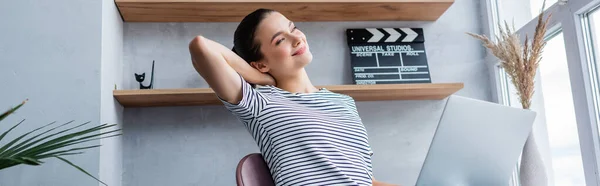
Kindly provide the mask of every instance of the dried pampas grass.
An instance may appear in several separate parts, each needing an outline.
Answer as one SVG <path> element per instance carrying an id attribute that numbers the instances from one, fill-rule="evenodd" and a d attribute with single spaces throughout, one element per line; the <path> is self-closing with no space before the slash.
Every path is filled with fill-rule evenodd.
<path id="1" fill-rule="evenodd" d="M 484 46 L 489 49 L 497 58 L 501 60 L 501 65 L 509 76 L 513 84 L 515 85 L 519 99 L 524 109 L 529 109 L 531 105 L 531 101 L 534 91 L 534 79 L 536 75 L 536 71 L 540 62 L 543 49 L 546 44 L 544 37 L 546 33 L 548 22 L 551 16 L 550 14 L 547 19 L 543 20 L 544 15 L 543 10 L 538 17 L 537 25 L 535 29 L 535 33 L 532 41 L 530 42 L 527 35 L 523 44 L 520 43 L 519 35 L 505 22 L 505 27 L 499 26 L 500 32 L 499 36 L 495 36 L 498 41 L 494 42 L 485 36 L 471 33 L 466 33 L 482 41 Z"/>

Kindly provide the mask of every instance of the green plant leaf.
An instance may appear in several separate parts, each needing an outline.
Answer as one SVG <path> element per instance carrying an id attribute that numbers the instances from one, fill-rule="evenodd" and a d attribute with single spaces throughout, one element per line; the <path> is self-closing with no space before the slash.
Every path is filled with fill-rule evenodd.
<path id="1" fill-rule="evenodd" d="M 48 152 L 60 148 L 81 143 L 82 140 L 104 135 L 121 130 L 119 129 L 112 131 L 97 134 L 93 134 L 86 136 L 74 139 L 73 138 L 103 129 L 108 127 L 115 126 L 113 125 L 109 126 L 105 126 L 100 128 L 95 128 L 82 131 L 62 136 L 31 148 L 22 152 L 23 155 L 30 155 L 41 152 Z"/>
<path id="2" fill-rule="evenodd" d="M 32 158 L 24 157 L 20 157 L 22 158 L 0 158 L 0 162 L 2 163 L 2 166 L 0 166 L 0 170 L 6 168 L 17 165 L 22 164 L 31 165 L 36 166 L 41 164 L 44 163 L 36 159 Z"/>
<path id="3" fill-rule="evenodd" d="M 77 139 L 77 141 L 72 141 L 64 142 L 60 144 L 56 144 L 64 147 L 69 146 L 86 142 L 91 141 L 101 140 L 101 139 L 113 137 L 123 135 L 119 133 L 120 134 L 115 134 L 107 136 L 103 136 L 96 138 L 86 139 L 80 140 L 82 139 Z M 106 135 L 104 133 L 102 134 L 97 134 L 94 136 L 90 136 L 88 137 L 93 137 L 102 135 Z M 117 131 L 119 131 L 120 130 L 116 130 L 114 131 L 106 132 L 107 134 L 110 133 Z"/>
<path id="4" fill-rule="evenodd" d="M 51 123 L 38 128 L 26 133 L 19 137 L 13 140 L 7 144 L 0 148 L 0 157 L 4 157 L 1 155 L 4 154 L 5 151 L 15 143 L 19 141 L 19 140 L 32 133 L 36 131 L 46 127 L 55 123 L 56 122 L 53 122 Z M 35 139 L 36 137 L 41 135 L 45 133 L 42 133 L 21 143 L 16 146 L 15 147 L 15 148 L 19 148 L 22 144 L 26 143 L 31 140 Z"/>
<path id="5" fill-rule="evenodd" d="M 21 159 L 27 163 L 24 164 L 33 165 L 41 165 L 43 162 L 37 159 L 29 157 L 22 157 L 19 159 Z"/>
<path id="6" fill-rule="evenodd" d="M 16 146 L 3 152 L 4 149 L 0 149 L 0 157 L 4 157 L 11 156 L 22 151 L 27 151 L 27 149 L 31 150 L 32 146 L 42 141 L 54 136 L 82 126 L 91 122 L 87 122 L 77 126 L 49 135 L 30 143 L 26 144 L 21 144 L 18 146 Z M 36 136 L 36 137 L 46 133 L 56 128 L 58 128 L 56 127 L 54 128 L 49 130 L 41 134 Z M 41 144 L 52 143 L 56 143 L 51 140 Z M 59 126 L 57 126 L 59 127 L 63 126 L 72 122 L 72 121 L 66 123 Z"/>
<path id="7" fill-rule="evenodd" d="M 51 153 L 37 155 L 36 158 L 41 159 L 50 157 L 57 156 L 60 154 L 62 154 L 76 151 L 81 150 L 93 148 L 99 147 L 102 145 L 93 145 L 91 146 L 81 147 L 77 148 L 73 148 L 71 149 L 58 151 L 54 152 L 49 152 Z"/>
<path id="8" fill-rule="evenodd" d="M 93 178 L 99 182 L 106 186 L 108 186 L 107 184 L 101 181 L 97 178 L 92 175 L 80 167 L 65 159 L 59 156 L 53 156 L 65 162 L 79 170 L 84 173 Z"/>
<path id="9" fill-rule="evenodd" d="M 22 160 L 15 158 L 0 158 L 0 160 L 10 162 L 19 163 L 17 164 L 22 164 L 27 163 L 23 160 Z"/>
<path id="10" fill-rule="evenodd" d="M 0 170 L 4 169 L 18 165 L 23 164 L 21 163 L 10 161 L 5 161 L 5 159 L 0 159 Z"/>
<path id="11" fill-rule="evenodd" d="M 25 104 L 28 100 L 29 99 L 27 99 L 17 106 L 13 108 L 12 108 L 0 115 L 0 121 L 1 121 L 7 117 L 9 115 L 13 113 Z"/>
<path id="12" fill-rule="evenodd" d="M 52 135 L 39 139 L 31 143 L 28 143 L 28 142 L 37 138 L 49 132 L 66 125 L 71 123 L 74 121 L 70 121 L 70 122 L 65 123 L 50 129 L 33 137 L 26 140 L 16 145 L 8 150 L 4 149 L 9 147 L 7 146 L 0 148 L 0 157 L 10 156 L 15 154 L 41 141 L 42 141 L 48 137 L 52 136 Z M 28 134 L 33 132 L 42 128 L 44 128 L 55 123 L 56 122 L 51 123 L 34 130 L 22 136 L 28 135 Z"/>
<path id="13" fill-rule="evenodd" d="M 50 132 L 74 122 L 71 121 L 49 129 L 32 137 L 30 135 L 35 132 L 45 128 L 55 123 L 55 122 L 40 127 L 26 133 L 12 140 L 8 143 L 0 147 L 0 170 L 10 167 L 22 164 L 31 165 L 39 165 L 43 164 L 42 159 L 54 157 L 70 165 L 101 183 L 107 186 L 107 184 L 101 181 L 80 167 L 62 157 L 67 156 L 82 154 L 83 150 L 100 147 L 102 145 L 93 145 L 67 149 L 61 149 L 82 143 L 121 135 L 121 129 L 109 130 L 105 133 L 100 131 L 116 126 L 116 124 L 111 125 L 105 124 L 74 132 L 70 131 L 90 123 L 88 122 L 50 134 Z M 1 121 L 24 105 L 27 100 L 16 107 L 12 108 L 0 115 L 0 121 Z M 0 135 L 0 141 L 10 132 L 24 122 L 24 119 Z"/>
<path id="14" fill-rule="evenodd" d="M 76 154 L 80 154 L 83 152 L 71 152 L 71 151 L 76 149 L 73 149 L 62 152 L 59 153 L 63 153 L 61 154 L 53 154 L 58 152 L 52 152 L 48 154 L 44 154 L 36 156 L 41 159 L 42 159 L 54 156 L 59 156 Z M 105 136 L 97 138 L 88 139 L 83 141 L 78 141 L 77 144 L 79 143 L 83 143 L 85 142 L 99 140 L 101 139 L 114 137 L 122 135 L 123 134 L 113 134 L 115 135 Z M 75 145 L 73 144 L 66 144 L 68 145 L 63 145 L 66 146 Z M 40 157 L 41 156 L 43 157 Z"/>
<path id="15" fill-rule="evenodd" d="M 100 137 L 98 138 L 87 139 L 79 142 L 81 142 L 81 143 L 85 142 L 98 140 L 108 138 L 119 136 L 123 135 L 120 133 L 116 134 L 107 136 Z M 121 130 L 117 130 L 115 131 L 119 131 Z"/>
<path id="16" fill-rule="evenodd" d="M 36 157 L 43 153 L 47 153 L 51 151 L 59 149 L 63 147 L 69 146 L 81 143 L 86 141 L 102 139 L 106 137 L 110 137 L 115 136 L 121 134 L 116 134 L 109 136 L 102 136 L 105 135 L 110 134 L 115 132 L 120 131 L 120 129 L 116 129 L 118 130 L 115 130 L 98 134 L 89 135 L 78 139 L 67 139 L 67 141 L 58 142 L 54 144 L 51 144 L 45 147 L 36 149 L 37 146 L 26 150 L 20 153 L 14 155 L 14 157 L 21 157 L 25 156 L 32 157 Z M 97 130 L 101 130 L 105 127 L 110 127 L 115 125 L 109 125 L 99 128 L 97 128 Z M 0 162 L 0 167 L 5 166 L 9 166 L 6 164 L 2 164 L 4 163 Z M 48 157 L 44 157 L 42 158 L 46 158 Z"/>
<path id="17" fill-rule="evenodd" d="M 85 152 L 71 152 L 67 153 L 56 154 L 53 156 L 68 156 L 73 155 L 82 154 Z"/>
<path id="18" fill-rule="evenodd" d="M 39 155 L 43 154 L 48 155 L 48 152 L 56 150 L 64 147 L 73 145 L 88 141 L 95 140 L 119 135 L 121 134 L 114 134 L 116 132 L 122 129 L 118 129 L 106 132 L 95 134 L 85 135 L 92 132 L 115 126 L 117 125 L 112 125 L 104 124 L 99 126 L 93 127 L 84 131 L 74 132 L 70 134 L 59 136 L 54 139 L 33 147 L 26 145 L 21 148 L 24 151 L 20 152 L 17 152 L 21 150 L 16 150 L 13 152 L 4 153 L 1 157 L 35 157 L 40 159 L 47 158 L 49 156 L 39 157 Z M 12 163 L 0 162 L 0 167 L 12 166 Z M 38 140 L 46 140 L 48 136 Z M 114 135 L 106 136 L 102 135 L 108 135 L 113 134 Z M 37 142 L 33 142 L 29 144 L 34 144 Z M 61 131 L 61 133 L 66 131 Z"/>
<path id="19" fill-rule="evenodd" d="M 4 137 L 5 136 L 11 131 L 25 121 L 25 119 L 22 120 L 18 123 L 5 132 L 1 135 L 0 136 L 0 142 Z M 1 153 L 1 149 L 0 151 Z"/>

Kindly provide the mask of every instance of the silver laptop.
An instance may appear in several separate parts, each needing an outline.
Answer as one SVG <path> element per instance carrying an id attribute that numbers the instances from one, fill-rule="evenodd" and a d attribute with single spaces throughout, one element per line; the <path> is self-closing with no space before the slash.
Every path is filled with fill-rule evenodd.
<path id="1" fill-rule="evenodd" d="M 509 185 L 512 172 L 516 166 L 519 156 L 532 127 L 536 114 L 535 112 L 458 96 L 451 96 L 447 102 L 433 139 L 428 153 L 417 181 L 417 186 L 505 186 Z"/>

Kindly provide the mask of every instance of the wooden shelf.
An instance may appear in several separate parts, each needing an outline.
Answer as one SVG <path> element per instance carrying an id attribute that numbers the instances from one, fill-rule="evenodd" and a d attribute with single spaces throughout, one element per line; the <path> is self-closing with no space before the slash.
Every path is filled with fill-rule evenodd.
<path id="1" fill-rule="evenodd" d="M 435 21 L 450 7 L 454 0 L 115 0 L 124 20 L 130 22 L 240 22 L 245 15 L 259 8 L 265 8 L 277 10 L 290 19 L 297 22 L 310 21 L 398 21 Z"/>
<path id="2" fill-rule="evenodd" d="M 319 88 L 325 88 L 333 92 L 349 95 L 357 101 L 371 101 L 394 100 L 430 100 L 443 99 L 456 92 L 464 87 L 463 83 L 437 83 L 433 84 L 399 84 L 377 85 L 344 85 L 322 86 L 316 86 Z M 221 104 L 212 89 L 206 88 L 199 88 L 195 89 L 163 89 L 141 90 L 114 90 L 113 95 L 123 106 L 128 107 L 172 106 L 210 105 Z"/>

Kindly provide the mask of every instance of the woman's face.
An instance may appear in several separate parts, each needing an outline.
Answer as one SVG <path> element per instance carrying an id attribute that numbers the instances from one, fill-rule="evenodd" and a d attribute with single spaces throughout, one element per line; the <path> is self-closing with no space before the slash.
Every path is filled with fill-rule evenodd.
<path id="1" fill-rule="evenodd" d="M 274 12 L 267 15 L 258 26 L 255 34 L 255 38 L 260 44 L 260 50 L 264 57 L 263 59 L 259 61 L 262 65 L 258 64 L 253 66 L 263 72 L 269 72 L 271 75 L 279 77 L 292 75 L 311 62 L 312 56 L 304 33 L 295 27 L 294 23 L 278 12 Z"/>

